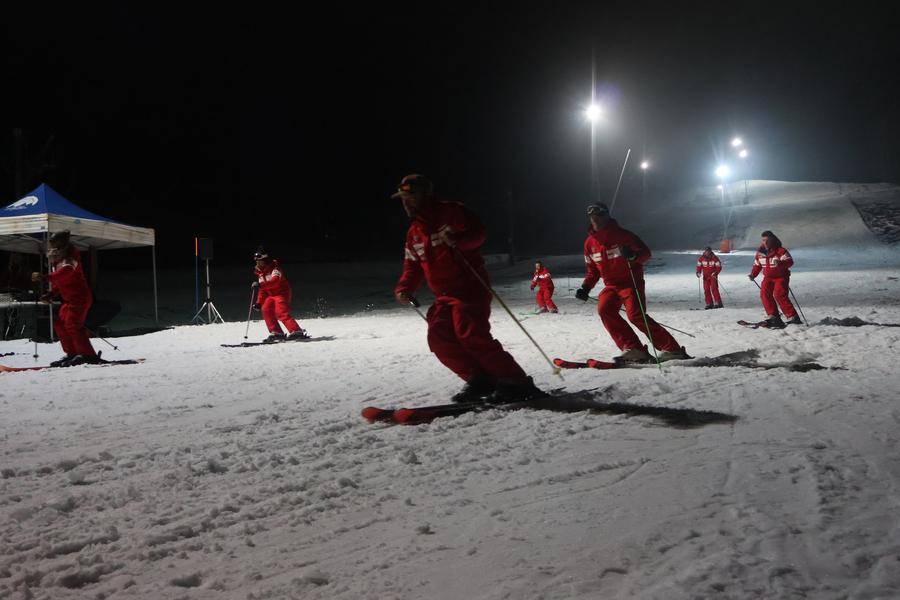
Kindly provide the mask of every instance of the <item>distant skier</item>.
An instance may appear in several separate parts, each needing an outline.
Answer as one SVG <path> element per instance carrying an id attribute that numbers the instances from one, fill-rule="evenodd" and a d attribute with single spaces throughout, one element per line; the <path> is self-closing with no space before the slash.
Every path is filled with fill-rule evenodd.
<path id="1" fill-rule="evenodd" d="M 760 295 L 762 303 L 767 315 L 765 322 L 769 327 L 782 328 L 789 324 L 801 324 L 802 322 L 789 298 L 790 284 L 790 268 L 795 263 L 787 249 L 783 247 L 778 237 L 767 229 L 761 235 L 762 243 L 756 253 L 754 264 L 748 277 L 753 282 L 759 273 L 763 272 L 763 280 L 760 286 Z M 788 319 L 785 323 L 779 315 L 778 306 Z"/>
<path id="2" fill-rule="evenodd" d="M 622 353 L 616 360 L 627 362 L 648 362 L 653 358 L 628 324 L 620 315 L 619 310 L 624 305 L 628 321 L 646 335 L 648 325 L 654 346 L 660 351 L 658 357 L 659 361 L 689 358 L 684 347 L 680 346 L 670 333 L 646 314 L 647 303 L 644 291 L 643 265 L 651 256 L 651 251 L 637 235 L 620 227 L 615 219 L 611 218 L 606 204 L 599 203 L 588 206 L 587 213 L 591 223 L 584 247 L 584 254 L 586 265 L 586 276 L 575 297 L 587 302 L 591 290 L 602 276 L 605 286 L 598 298 L 598 312 L 605 327 Z"/>
<path id="3" fill-rule="evenodd" d="M 704 253 L 699 257 L 696 268 L 696 276 L 703 279 L 703 287 L 706 304 L 705 309 L 712 309 L 723 308 L 718 283 L 718 275 L 722 269 L 721 263 L 710 247 L 706 247 Z"/>
<path id="4" fill-rule="evenodd" d="M 62 300 L 54 326 L 54 332 L 59 339 L 65 356 L 49 364 L 54 367 L 65 367 L 83 364 L 93 364 L 101 362 L 90 341 L 88 333 L 84 326 L 87 315 L 93 301 L 92 294 L 84 273 L 79 250 L 70 242 L 70 231 L 60 231 L 51 236 L 49 242 L 48 258 L 50 265 L 50 273 L 46 276 L 36 272 L 31 276 L 33 282 L 48 280 L 51 288 L 41 299 L 50 302 L 58 298 Z"/>
<path id="5" fill-rule="evenodd" d="M 267 343 L 275 343 L 286 340 L 297 340 L 309 337 L 290 314 L 290 309 L 292 294 L 291 288 L 278 261 L 269 257 L 266 251 L 261 246 L 254 255 L 255 265 L 255 274 L 259 285 L 257 298 L 253 309 L 260 310 L 269 332 L 269 336 L 263 341 Z M 279 321 L 283 323 L 288 332 L 286 337 L 282 330 Z"/>
<path id="6" fill-rule="evenodd" d="M 540 260 L 535 263 L 535 269 L 534 274 L 530 288 L 533 291 L 537 286 L 536 302 L 540 313 L 544 313 L 549 312 L 554 313 L 558 313 L 558 309 L 552 299 L 554 288 L 554 284 L 549 271 Z"/>
<path id="7" fill-rule="evenodd" d="M 486 399 L 499 402 L 519 400 L 547 395 L 538 389 L 514 359 L 490 333 L 491 293 L 487 286 L 489 279 L 480 250 L 486 238 L 485 228 L 477 217 L 461 203 L 437 200 L 434 195 L 432 182 L 422 175 L 412 174 L 403 178 L 392 198 L 402 200 L 403 208 L 411 220 L 406 236 L 405 251 L 402 274 L 394 290 L 396 300 L 405 306 L 413 302 L 413 295 L 424 280 L 435 295 L 435 300 L 427 313 L 429 347 L 439 361 L 467 383 L 452 399 L 455 403 Z"/>

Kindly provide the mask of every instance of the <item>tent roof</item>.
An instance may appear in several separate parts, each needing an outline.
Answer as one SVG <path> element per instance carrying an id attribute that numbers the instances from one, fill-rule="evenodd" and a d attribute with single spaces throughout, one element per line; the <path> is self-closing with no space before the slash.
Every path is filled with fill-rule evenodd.
<path id="1" fill-rule="evenodd" d="M 45 234 L 69 229 L 74 244 L 83 249 L 90 247 L 101 249 L 123 248 L 155 245 L 155 233 L 153 229 L 131 226 L 90 212 L 72 203 L 46 184 L 42 184 L 24 197 L 0 209 L 0 249 L 17 252 L 42 253 Z"/>

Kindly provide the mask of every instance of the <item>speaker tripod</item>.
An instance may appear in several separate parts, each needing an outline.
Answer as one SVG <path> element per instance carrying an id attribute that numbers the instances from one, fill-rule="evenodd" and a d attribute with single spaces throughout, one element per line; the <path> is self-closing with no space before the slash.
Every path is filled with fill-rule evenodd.
<path id="1" fill-rule="evenodd" d="M 210 274 L 209 265 L 209 259 L 204 259 L 205 264 L 206 282 L 206 300 L 192 319 L 192 323 L 210 324 L 215 322 L 226 323 L 212 301 L 211 296 Z M 206 319 L 201 315 L 206 311 Z"/>

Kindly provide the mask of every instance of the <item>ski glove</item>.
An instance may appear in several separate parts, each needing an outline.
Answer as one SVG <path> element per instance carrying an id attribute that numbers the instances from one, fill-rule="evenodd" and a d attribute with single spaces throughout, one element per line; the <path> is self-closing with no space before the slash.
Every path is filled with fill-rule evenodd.
<path id="1" fill-rule="evenodd" d="M 589 298 L 589 291 L 582 287 L 577 290 L 575 294 L 576 298 L 582 301 L 586 302 Z"/>
<path id="2" fill-rule="evenodd" d="M 702 273 L 698 272 L 697 271 L 696 276 L 698 279 L 701 278 L 701 274 Z"/>
<path id="3" fill-rule="evenodd" d="M 535 288 L 535 286 L 533 285 L 532 286 L 531 284 L 530 289 L 532 292 Z"/>
<path id="4" fill-rule="evenodd" d="M 627 246 L 623 246 L 621 251 L 624 258 L 628 261 L 632 261 L 636 259 L 637 253 L 631 248 Z"/>
<path id="5" fill-rule="evenodd" d="M 259 303 L 254 303 L 253 306 L 253 310 L 258 311 L 262 310 L 261 309 L 261 304 Z"/>
<path id="6" fill-rule="evenodd" d="M 748 273 L 748 277 L 751 281 L 755 281 L 755 277 L 753 275 L 749 274 Z"/>

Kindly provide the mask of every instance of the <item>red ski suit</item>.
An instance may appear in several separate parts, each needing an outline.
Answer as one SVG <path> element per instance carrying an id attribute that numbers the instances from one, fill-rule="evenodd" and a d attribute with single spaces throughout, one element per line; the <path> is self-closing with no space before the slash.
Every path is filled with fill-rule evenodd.
<path id="1" fill-rule="evenodd" d="M 554 284 L 549 271 L 546 267 L 542 267 L 535 271 L 531 285 L 532 291 L 537 286 L 536 302 L 539 309 L 556 311 L 559 310 L 552 300 L 552 296 L 554 292 Z"/>
<path id="2" fill-rule="evenodd" d="M 524 380 L 527 376 L 513 358 L 490 333 L 491 293 L 485 286 L 490 284 L 480 249 L 486 237 L 485 228 L 477 217 L 460 203 L 435 200 L 412 221 L 407 233 L 402 274 L 395 288 L 395 294 L 405 293 L 412 296 L 424 280 L 435 295 L 435 300 L 427 314 L 429 347 L 439 361 L 467 382 L 476 377 L 487 376 L 512 382 Z M 438 235 L 446 227 L 456 234 L 456 249 L 447 246 Z"/>
<path id="3" fill-rule="evenodd" d="M 795 317 L 797 313 L 789 298 L 790 282 L 790 267 L 794 264 L 791 256 L 787 249 L 779 245 L 776 249 L 768 250 L 764 245 L 758 248 L 753 266 L 749 277 L 754 278 L 762 271 L 763 279 L 760 289 L 760 296 L 764 309 L 769 317 L 778 315 L 778 306 L 788 319 Z"/>
<path id="4" fill-rule="evenodd" d="M 59 310 L 57 318 L 54 322 L 54 330 L 61 343 L 63 351 L 68 355 L 96 356 L 96 352 L 91 344 L 88 333 L 84 326 L 87 315 L 92 303 L 92 295 L 83 270 L 79 252 L 73 245 L 69 245 L 51 265 L 51 271 L 48 276 L 52 295 L 59 295 L 63 302 Z"/>
<path id="5" fill-rule="evenodd" d="M 282 333 L 279 321 L 283 323 L 289 333 L 299 330 L 299 324 L 290 316 L 290 309 L 292 290 L 277 260 L 271 259 L 261 268 L 256 267 L 255 272 L 259 285 L 257 301 L 261 308 L 262 315 L 270 333 Z"/>
<path id="6" fill-rule="evenodd" d="M 702 273 L 704 294 L 705 300 L 707 305 L 716 304 L 722 304 L 719 291 L 717 275 L 722 271 L 721 262 L 712 251 L 707 251 L 700 256 L 697 263 L 696 272 L 699 277 Z"/>
<path id="7" fill-rule="evenodd" d="M 598 232 L 591 227 L 584 245 L 584 254 L 586 265 L 586 276 L 582 284 L 583 289 L 591 290 L 602 276 L 605 286 L 598 297 L 598 313 L 605 327 L 618 347 L 623 351 L 643 347 L 637 335 L 620 315 L 619 311 L 624 303 L 627 318 L 635 327 L 646 335 L 647 331 L 641 309 L 643 305 L 654 346 L 661 351 L 677 351 L 681 348 L 671 334 L 652 319 L 647 312 L 647 305 L 644 290 L 643 265 L 651 256 L 650 250 L 637 235 L 620 227 L 615 219 L 611 219 Z M 631 248 L 638 256 L 629 264 L 623 255 L 623 247 Z"/>

